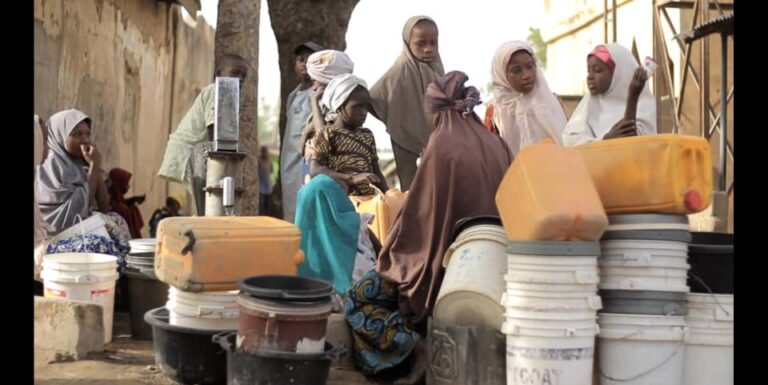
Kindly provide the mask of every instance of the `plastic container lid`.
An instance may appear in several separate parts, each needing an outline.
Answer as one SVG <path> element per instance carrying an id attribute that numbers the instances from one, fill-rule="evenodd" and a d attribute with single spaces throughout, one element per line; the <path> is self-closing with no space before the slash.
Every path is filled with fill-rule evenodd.
<path id="1" fill-rule="evenodd" d="M 690 231 L 684 230 L 625 230 L 623 231 L 606 231 L 601 239 L 602 241 L 609 240 L 650 240 L 669 241 L 689 243 L 692 239 Z"/>
<path id="2" fill-rule="evenodd" d="M 576 241 L 512 241 L 508 241 L 507 254 L 526 255 L 559 256 L 599 256 L 601 253 L 600 242 Z"/>
<path id="3" fill-rule="evenodd" d="M 283 275 L 261 275 L 244 279 L 238 282 L 238 287 L 243 294 L 257 298 L 261 298 L 277 300 L 300 301 L 304 301 L 311 302 L 328 300 L 332 294 L 334 289 L 329 282 L 322 280 L 304 277 Z"/>

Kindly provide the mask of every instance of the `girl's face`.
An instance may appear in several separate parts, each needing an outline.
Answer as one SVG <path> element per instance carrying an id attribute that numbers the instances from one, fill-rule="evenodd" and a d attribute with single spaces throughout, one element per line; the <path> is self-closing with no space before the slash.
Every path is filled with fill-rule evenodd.
<path id="1" fill-rule="evenodd" d="M 588 56 L 587 62 L 588 70 L 587 83 L 589 90 L 592 95 L 598 95 L 607 92 L 612 82 L 612 73 L 607 65 L 594 56 Z"/>
<path id="2" fill-rule="evenodd" d="M 526 94 L 532 91 L 535 86 L 537 78 L 536 69 L 536 64 L 531 54 L 524 50 L 516 52 L 511 56 L 507 66 L 507 80 L 515 91 Z"/>
<path id="3" fill-rule="evenodd" d="M 339 116 L 344 124 L 353 128 L 358 128 L 362 126 L 366 119 L 370 103 L 370 98 L 368 90 L 361 86 L 358 86 L 351 94 L 341 109 Z"/>
<path id="4" fill-rule="evenodd" d="M 78 158 L 82 158 L 83 156 L 81 145 L 90 145 L 91 128 L 85 120 L 76 125 L 65 141 L 65 150 L 72 156 Z"/>
<path id="5" fill-rule="evenodd" d="M 434 23 L 427 21 L 419 21 L 411 31 L 408 46 L 411 52 L 419 61 L 427 63 L 433 62 L 437 59 L 438 51 L 438 31 L 437 27 Z"/>

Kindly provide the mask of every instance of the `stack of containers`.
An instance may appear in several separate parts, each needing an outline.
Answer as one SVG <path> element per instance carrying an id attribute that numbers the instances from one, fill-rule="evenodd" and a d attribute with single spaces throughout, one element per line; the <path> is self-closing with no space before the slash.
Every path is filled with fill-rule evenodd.
<path id="1" fill-rule="evenodd" d="M 169 287 L 166 283 L 159 281 L 155 274 L 154 263 L 156 243 L 156 239 L 152 238 L 136 239 L 129 241 L 130 251 L 126 258 L 126 268 L 123 275 L 127 280 L 127 284 L 129 304 L 129 312 L 131 323 L 131 334 L 134 339 L 145 340 L 152 340 L 152 326 L 144 322 L 144 316 L 147 311 L 164 305 L 167 298 Z"/>
<path id="2" fill-rule="evenodd" d="M 166 304 L 167 317 L 157 309 L 146 312 L 145 319 L 154 326 L 156 362 L 168 376 L 183 383 L 222 383 L 226 381 L 226 355 L 220 345 L 213 342 L 213 335 L 237 330 L 239 317 L 237 282 L 252 275 L 269 274 L 296 275 L 296 266 L 304 260 L 300 247 L 300 233 L 294 225 L 271 217 L 171 217 L 160 222 L 157 234 L 155 273 L 159 280 L 170 285 Z M 172 335 L 174 340 L 163 338 L 159 341 L 157 335 Z M 212 362 L 209 357 L 217 357 Z"/>
<path id="3" fill-rule="evenodd" d="M 712 167 L 708 142 L 702 138 L 674 135 L 654 135 L 599 141 L 575 148 L 583 155 L 610 221 L 610 225 L 602 240 L 600 288 L 604 306 L 600 315 L 599 362 L 602 385 L 612 384 L 633 385 L 658 383 L 679 384 L 683 383 L 684 339 L 686 333 L 685 308 L 688 269 L 687 252 L 690 236 L 686 214 L 701 211 L 710 204 L 712 192 Z"/>
<path id="4" fill-rule="evenodd" d="M 601 271 L 600 290 L 604 305 L 599 320 L 601 331 L 599 340 L 600 364 L 603 384 L 616 384 L 620 383 L 639 384 L 652 383 L 681 384 L 683 375 L 686 298 L 688 292 L 687 277 L 689 266 L 687 262 L 688 243 L 690 239 L 687 216 L 666 214 L 629 214 L 609 216 L 610 223 L 601 243 L 602 251 L 599 262 Z"/>
<path id="5" fill-rule="evenodd" d="M 689 261 L 692 266 L 688 281 L 692 291 L 688 295 L 688 314 L 686 318 L 689 330 L 685 340 L 686 344 L 684 372 L 684 385 L 732 385 L 734 370 L 733 305 L 734 301 L 733 288 L 733 234 L 723 233 L 707 233 L 693 232 L 692 243 L 689 248 Z"/>
<path id="6" fill-rule="evenodd" d="M 576 150 L 550 145 L 535 145 L 524 148 L 517 156 L 497 191 L 496 202 L 508 239 L 507 256 L 506 292 L 502 300 L 505 310 L 505 321 L 501 329 L 506 336 L 507 384 L 532 383 L 567 383 L 577 385 L 592 384 L 592 375 L 595 337 L 598 331 L 596 320 L 601 304 L 597 292 L 598 279 L 597 260 L 600 253 L 599 240 L 608 222 L 596 190 L 581 156 Z"/>

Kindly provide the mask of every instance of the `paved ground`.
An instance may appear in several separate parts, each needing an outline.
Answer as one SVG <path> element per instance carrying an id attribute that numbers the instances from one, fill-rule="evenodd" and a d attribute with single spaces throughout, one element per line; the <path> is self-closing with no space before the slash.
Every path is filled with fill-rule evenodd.
<path id="1" fill-rule="evenodd" d="M 73 362 L 49 363 L 35 362 L 35 384 L 42 385 L 177 385 L 161 373 L 155 365 L 152 341 L 138 341 L 130 338 L 128 313 L 115 313 L 114 337 L 113 342 L 106 346 L 104 353 L 90 355 L 87 359 Z M 378 384 L 377 382 L 369 381 L 359 372 L 332 368 L 328 385 L 359 385 Z"/>

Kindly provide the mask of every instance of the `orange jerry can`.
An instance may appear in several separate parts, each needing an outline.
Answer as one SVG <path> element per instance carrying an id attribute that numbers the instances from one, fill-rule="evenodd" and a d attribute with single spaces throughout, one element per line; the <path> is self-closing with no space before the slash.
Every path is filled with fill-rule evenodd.
<path id="1" fill-rule="evenodd" d="M 510 240 L 571 240 L 598 241 L 609 223 L 597 192 L 581 154 L 577 150 L 549 144 L 534 144 L 526 147 L 520 151 L 505 175 L 497 191 L 495 200 L 502 223 Z"/>
<path id="2" fill-rule="evenodd" d="M 163 219 L 158 225 L 155 264 L 155 272 L 159 280 L 185 291 L 193 292 L 208 291 L 225 291 L 237 289 L 237 281 L 251 276 L 274 274 L 295 275 L 299 264 L 303 262 L 304 256 L 300 248 L 300 232 L 296 226 L 285 221 L 266 216 L 248 217 L 174 217 Z"/>
<path id="3" fill-rule="evenodd" d="M 606 211 L 608 215 L 617 214 L 646 213 L 689 214 L 702 211 L 711 204 L 713 185 L 713 169 L 709 143 L 703 138 L 691 136 L 663 134 L 604 140 L 573 147 L 582 154 Z"/>
<path id="4" fill-rule="evenodd" d="M 350 197 L 354 204 L 358 213 L 369 213 L 374 214 L 373 222 L 369 224 L 369 228 L 376 236 L 379 241 L 383 244 L 385 242 L 390 230 L 403 206 L 408 192 L 404 193 L 397 189 L 391 188 L 385 194 L 377 189 L 378 194 L 371 197 Z"/>

